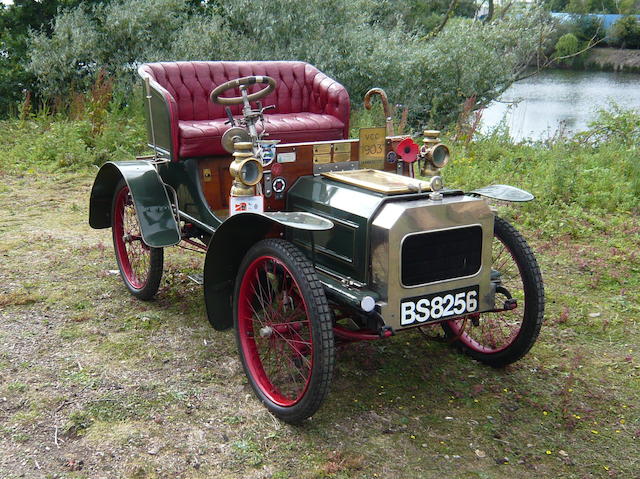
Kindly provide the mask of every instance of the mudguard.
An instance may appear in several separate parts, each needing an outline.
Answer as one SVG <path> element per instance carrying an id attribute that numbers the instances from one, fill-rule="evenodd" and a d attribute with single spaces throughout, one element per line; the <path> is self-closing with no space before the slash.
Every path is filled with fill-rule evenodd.
<path id="1" fill-rule="evenodd" d="M 508 185 L 496 185 L 492 185 L 477 189 L 466 194 L 477 196 L 481 196 L 502 201 L 513 202 L 527 202 L 532 200 L 536 197 L 530 193 L 524 190 Z"/>
<path id="2" fill-rule="evenodd" d="M 205 302 L 208 319 L 215 330 L 224 330 L 233 327 L 232 305 L 235 281 L 241 261 L 251 247 L 259 241 L 267 237 L 276 237 L 286 228 L 293 228 L 312 232 L 325 230 L 333 227 L 333 222 L 306 212 L 250 213 L 235 214 L 226 220 L 216 230 L 209 243 L 204 266 L 203 278 Z"/>
<path id="3" fill-rule="evenodd" d="M 111 227 L 112 201 L 116 186 L 122 177 L 125 180 L 131 193 L 141 228 L 141 232 L 144 242 L 151 247 L 162 247 L 174 245 L 180 242 L 180 231 L 172 210 L 172 206 L 163 183 L 154 166 L 150 161 L 141 160 L 118 162 L 107 162 L 100 168 L 93 185 L 90 198 L 89 219 L 90 226 L 97 229 Z"/>

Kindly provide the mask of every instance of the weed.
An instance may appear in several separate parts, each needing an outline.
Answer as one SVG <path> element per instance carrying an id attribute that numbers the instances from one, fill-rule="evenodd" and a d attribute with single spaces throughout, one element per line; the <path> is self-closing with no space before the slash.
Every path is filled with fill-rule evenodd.
<path id="1" fill-rule="evenodd" d="M 247 439 L 242 439 L 234 442 L 232 446 L 240 458 L 255 467 L 261 464 L 263 460 L 263 451 L 256 443 L 251 440 Z"/>
<path id="2" fill-rule="evenodd" d="M 28 441 L 31 439 L 31 435 L 27 433 L 23 432 L 17 432 L 11 436 L 14 441 L 23 443 Z"/>
<path id="3" fill-rule="evenodd" d="M 60 337 L 65 340 L 69 341 L 73 341 L 82 337 L 86 334 L 84 329 L 79 325 L 72 325 L 64 327 L 60 331 Z"/>
<path id="4" fill-rule="evenodd" d="M 91 425 L 93 423 L 93 419 L 87 411 L 82 410 L 80 411 L 76 411 L 71 414 L 63 430 L 64 434 L 72 437 L 77 436 L 82 436 L 85 432 Z"/>
<path id="5" fill-rule="evenodd" d="M 8 390 L 13 392 L 22 393 L 26 391 L 28 387 L 27 385 L 21 382 L 17 381 L 10 383 L 7 388 Z"/>
<path id="6" fill-rule="evenodd" d="M 41 301 L 42 297 L 38 294 L 23 290 L 16 290 L 18 291 L 6 292 L 0 293 L 0 307 L 13 306 L 22 306 L 32 304 Z"/>

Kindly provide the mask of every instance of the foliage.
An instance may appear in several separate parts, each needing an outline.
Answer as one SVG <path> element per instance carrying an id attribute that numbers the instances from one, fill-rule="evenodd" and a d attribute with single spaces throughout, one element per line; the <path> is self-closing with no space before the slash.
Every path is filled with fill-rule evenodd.
<path id="1" fill-rule="evenodd" d="M 549 211 L 566 208 L 569 203 L 575 208 L 604 213 L 640 211 L 640 165 L 636 151 L 640 143 L 640 113 L 613 105 L 609 109 L 599 111 L 587 131 L 568 138 L 560 138 L 549 143 L 533 142 L 514 144 L 504 128 L 499 128 L 464 147 L 458 146 L 452 165 L 446 169 L 445 176 L 452 186 L 470 189 L 492 183 L 515 184 L 535 194 L 538 199 L 526 207 L 527 219 L 533 223 Z"/>
<path id="2" fill-rule="evenodd" d="M 176 29 L 187 22 L 189 10 L 187 4 L 180 0 L 143 0 L 134 2 L 129 1 L 126 9 L 121 2 L 105 3 L 89 12 L 80 7 L 62 12 L 56 16 L 52 34 L 48 35 L 44 32 L 31 34 L 28 70 L 36 74 L 43 94 L 46 98 L 65 97 L 76 91 L 86 91 L 93 83 L 99 71 L 104 70 L 121 80 L 120 86 L 126 90 L 135 74 L 135 65 L 141 61 L 153 61 L 166 59 L 165 55 L 170 51 L 176 39 Z"/>
<path id="3" fill-rule="evenodd" d="M 574 34 L 568 33 L 559 38 L 559 39 L 555 46 L 555 49 L 553 57 L 557 59 L 561 59 L 565 57 L 577 54 L 581 48 L 580 43 Z"/>
<path id="4" fill-rule="evenodd" d="M 416 25 L 418 13 L 410 14 L 422 3 L 406 2 L 410 7 L 404 13 L 396 11 L 390 2 L 379 4 L 372 0 L 319 0 L 315 2 L 276 0 L 264 2 L 258 10 L 252 0 L 212 2 L 203 7 L 195 8 L 177 0 L 122 0 L 97 7 L 89 13 L 80 8 L 57 15 L 51 35 L 36 32 L 31 38 L 29 70 L 35 74 L 44 93 L 50 98 L 69 96 L 69 91 L 86 91 L 101 68 L 117 79 L 115 88 L 126 96 L 135 77 L 135 68 L 140 62 L 179 59 L 226 59 L 267 60 L 296 59 L 308 61 L 346 85 L 353 98 L 360 98 L 372 85 L 385 88 L 393 102 L 406 104 L 412 108 L 414 120 L 440 125 L 455 119 L 464 101 L 474 95 L 484 104 L 499 95 L 516 77 L 519 70 L 529 62 L 539 45 L 549 37 L 552 28 L 547 18 L 535 7 L 508 15 L 488 24 L 460 19 L 450 22 L 440 36 L 427 40 Z"/>
<path id="5" fill-rule="evenodd" d="M 0 129 L 0 140 L 3 145 L 3 154 L 0 160 L 0 171 L 36 171 L 72 171 L 83 170 L 92 165 L 100 165 L 109 160 L 128 160 L 144 150 L 144 121 L 142 117 L 142 103 L 140 99 L 128 108 L 110 111 L 101 101 L 100 97 L 89 97 L 79 102 L 80 110 L 76 111 L 74 119 L 49 113 L 45 110 L 21 120 L 3 120 Z"/>
<path id="6" fill-rule="evenodd" d="M 618 144 L 625 148 L 632 148 L 640 144 L 640 112 L 633 110 L 627 110 L 614 103 L 607 108 L 598 110 L 595 119 L 589 123 L 589 129 L 587 132 L 580 134 L 577 138 L 584 142 L 588 142 L 596 146 L 611 144 Z"/>
<path id="7" fill-rule="evenodd" d="M 566 12 L 579 14 L 594 13 L 619 13 L 618 6 L 616 0 L 570 0 L 566 6 Z"/>
<path id="8" fill-rule="evenodd" d="M 82 91 L 87 89 L 93 82 L 92 76 L 97 73 L 98 69 L 94 56 L 100 47 L 100 37 L 94 29 L 89 28 L 90 22 L 89 14 L 79 7 L 73 10 L 62 12 L 56 17 L 52 36 L 48 37 L 45 32 L 33 34 L 30 39 L 30 58 L 29 71 L 36 73 L 42 94 L 46 97 L 52 98 L 56 96 L 69 95 L 74 91 Z M 34 55 L 33 51 L 40 51 L 41 55 Z"/>
<path id="9" fill-rule="evenodd" d="M 543 0 L 542 4 L 543 4 L 546 9 L 552 12 L 562 12 L 566 11 L 566 7 L 570 0 Z"/>
<path id="10" fill-rule="evenodd" d="M 624 14 L 636 14 L 640 12 L 640 0 L 621 0 L 619 4 L 619 13 Z"/>
<path id="11" fill-rule="evenodd" d="M 581 16 L 575 16 L 575 20 L 573 22 L 573 26 L 572 31 L 581 42 L 590 42 L 588 41 L 597 42 L 601 41 L 605 38 L 606 32 L 602 22 L 598 17 L 590 16 Z"/>
<path id="12" fill-rule="evenodd" d="M 16 104 L 24 98 L 24 90 L 35 91 L 35 78 L 33 74 L 25 70 L 24 63 L 28 50 L 27 38 L 30 32 L 42 32 L 46 34 L 51 33 L 51 22 L 59 11 L 81 5 L 85 6 L 102 2 L 103 0 L 84 1 L 80 0 L 15 0 L 12 5 L 0 5 L 0 48 L 4 54 L 0 58 L 0 112 L 3 116 L 15 110 Z"/>
<path id="13" fill-rule="evenodd" d="M 612 44 L 620 46 L 622 48 L 640 48 L 640 24 L 635 16 L 626 16 L 621 18 L 614 24 L 609 35 L 612 37 Z"/>
<path id="14" fill-rule="evenodd" d="M 564 12 L 580 14 L 587 14 L 591 13 L 602 14 L 637 14 L 640 10 L 640 3 L 636 0 L 543 0 L 543 5 L 549 10 L 555 12 Z"/>
<path id="15" fill-rule="evenodd" d="M 438 119 L 447 124 L 456 120 L 465 101 L 472 96 L 476 97 L 478 105 L 486 105 L 510 86 L 533 59 L 538 48 L 545 45 L 538 43 L 541 39 L 546 40 L 550 37 L 552 29 L 541 10 L 533 9 L 524 14 L 519 13 L 488 23 L 457 19 L 451 22 L 445 30 L 416 54 L 416 64 L 412 71 L 421 73 L 413 75 L 414 85 L 400 84 L 404 90 L 417 92 L 415 103 L 425 110 L 422 116 Z M 526 37 L 521 36 L 527 31 Z"/>
<path id="16" fill-rule="evenodd" d="M 395 26 L 400 20 L 411 31 L 420 35 L 426 35 L 441 23 L 450 6 L 450 0 L 384 0 L 372 5 L 372 23 L 380 23 L 387 26 Z M 473 0 L 457 0 L 452 11 L 453 16 L 460 17 L 472 18 L 476 15 L 477 5 Z"/>

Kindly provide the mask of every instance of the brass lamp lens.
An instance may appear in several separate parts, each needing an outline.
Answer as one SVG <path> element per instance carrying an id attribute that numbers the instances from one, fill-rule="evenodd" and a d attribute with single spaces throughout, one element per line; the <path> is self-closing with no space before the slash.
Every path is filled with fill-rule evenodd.
<path id="1" fill-rule="evenodd" d="M 249 159 L 244 162 L 240 170 L 240 181 L 245 184 L 251 186 L 256 184 L 260 182 L 262 178 L 262 166 L 257 160 L 253 159 Z"/>
<path id="2" fill-rule="evenodd" d="M 432 163 L 436 168 L 440 168 L 444 167 L 447 163 L 449 159 L 450 155 L 448 147 L 443 144 L 438 144 L 432 148 L 430 158 Z"/>

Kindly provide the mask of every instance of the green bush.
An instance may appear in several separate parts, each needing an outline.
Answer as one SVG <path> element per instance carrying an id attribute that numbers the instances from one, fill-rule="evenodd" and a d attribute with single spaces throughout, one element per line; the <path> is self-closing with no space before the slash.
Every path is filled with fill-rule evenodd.
<path id="1" fill-rule="evenodd" d="M 536 201 L 523 205 L 521 212 L 533 227 L 542 220 L 548 222 L 550 233 L 559 229 L 567 232 L 567 225 L 560 227 L 560 223 L 569 219 L 576 223 L 570 228 L 573 235 L 587 235 L 588 231 L 581 222 L 587 221 L 593 223 L 594 218 L 616 212 L 628 213 L 640 211 L 640 156 L 637 152 L 640 144 L 640 113 L 615 106 L 599 112 L 587 131 L 569 138 L 562 138 L 550 143 L 535 142 L 513 143 L 505 129 L 500 129 L 482 137 L 465 147 L 461 145 L 455 146 L 453 163 L 443 171 L 444 177 L 450 186 L 467 190 L 495 183 L 511 184 L 528 190 L 536 196 Z"/>
<path id="2" fill-rule="evenodd" d="M 404 17 L 398 13 L 390 22 L 381 12 L 393 16 L 393 2 L 379 3 L 373 0 L 320 0 L 313 2 L 278 0 L 262 2 L 257 9 L 253 0 L 220 1 L 209 8 L 192 10 L 185 2 L 177 0 L 121 0 L 105 4 L 89 12 L 80 8 L 60 13 L 56 18 L 51 35 L 36 33 L 31 36 L 29 69 L 37 76 L 42 91 L 50 98 L 67 97 L 70 91 L 86 91 L 102 68 L 117 79 L 116 90 L 126 96 L 136 78 L 135 68 L 140 62 L 185 59 L 259 60 L 295 59 L 310 62 L 347 86 L 355 105 L 369 88 L 377 86 L 387 89 L 391 102 L 409 105 L 416 122 L 442 125 L 456 118 L 463 102 L 472 95 L 485 104 L 501 93 L 535 54 L 540 42 L 550 36 L 552 28 L 546 14 L 536 7 L 512 10 L 509 14 L 488 24 L 469 20 L 452 19 L 442 33 L 433 39 L 427 39 L 405 23 Z"/>
<path id="3" fill-rule="evenodd" d="M 104 122 L 99 130 L 95 129 L 87 113 L 77 120 L 71 120 L 61 115 L 52 115 L 45 112 L 24 120 L 7 120 L 0 122 L 0 140 L 3 145 L 3 154 L 0 158 L 0 171 L 72 171 L 83 170 L 93 165 L 98 166 L 107 161 L 131 160 L 134 155 L 146 152 L 144 122 L 140 108 L 136 106 L 105 114 Z"/>
<path id="4" fill-rule="evenodd" d="M 624 16 L 614 24 L 611 30 L 610 35 L 612 39 L 612 43 L 621 47 L 622 48 L 640 48 L 640 25 L 635 15 L 628 16 Z"/>
<path id="5" fill-rule="evenodd" d="M 555 46 L 555 50 L 553 56 L 554 58 L 559 59 L 569 56 L 574 55 L 579 52 L 581 48 L 580 43 L 574 34 L 568 33 L 559 38 Z"/>
<path id="6" fill-rule="evenodd" d="M 602 13 L 607 14 L 618 13 L 618 2 L 615 0 L 570 0 L 566 6 L 566 12 L 579 14 L 596 13 Z"/>
<path id="7" fill-rule="evenodd" d="M 578 15 L 575 19 L 573 23 L 572 33 L 574 33 L 580 42 L 599 42 L 605 39 L 606 31 L 602 22 L 597 16 Z"/>
<path id="8" fill-rule="evenodd" d="M 579 134 L 576 138 L 590 143 L 596 146 L 611 144 L 619 144 L 625 148 L 631 148 L 640 144 L 640 113 L 636 110 L 627 110 L 612 102 L 608 109 L 601 109 L 596 112 L 596 118 L 589 123 L 589 128 L 586 132 Z"/>

